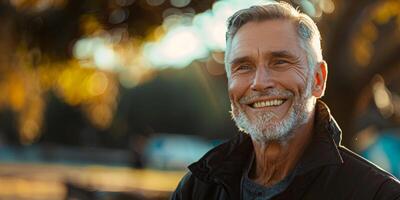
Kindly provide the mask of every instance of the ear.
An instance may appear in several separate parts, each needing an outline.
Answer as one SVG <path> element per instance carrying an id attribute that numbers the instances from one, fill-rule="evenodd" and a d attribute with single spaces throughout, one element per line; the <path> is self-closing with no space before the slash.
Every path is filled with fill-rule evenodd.
<path id="1" fill-rule="evenodd" d="M 325 61 L 321 61 L 315 66 L 314 79 L 314 84 L 312 90 L 312 94 L 317 98 L 321 98 L 324 94 L 326 86 L 327 76 L 328 71 L 327 67 L 327 63 Z"/>

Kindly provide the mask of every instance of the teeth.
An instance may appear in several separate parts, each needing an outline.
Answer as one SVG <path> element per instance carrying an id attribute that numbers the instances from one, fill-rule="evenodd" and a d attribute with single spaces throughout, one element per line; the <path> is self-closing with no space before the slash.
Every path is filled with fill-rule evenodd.
<path id="1" fill-rule="evenodd" d="M 255 102 L 253 105 L 254 108 L 267 107 L 275 106 L 279 106 L 279 105 L 283 104 L 284 100 L 280 100 L 277 99 L 273 100 L 265 101 Z"/>

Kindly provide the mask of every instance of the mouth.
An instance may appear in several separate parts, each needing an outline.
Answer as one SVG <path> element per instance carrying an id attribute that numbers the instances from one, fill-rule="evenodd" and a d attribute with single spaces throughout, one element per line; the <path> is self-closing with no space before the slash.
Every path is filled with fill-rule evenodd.
<path id="1" fill-rule="evenodd" d="M 260 108 L 273 107 L 277 107 L 281 105 L 287 101 L 287 99 L 271 99 L 267 100 L 262 100 L 253 102 L 247 105 L 253 108 Z"/>

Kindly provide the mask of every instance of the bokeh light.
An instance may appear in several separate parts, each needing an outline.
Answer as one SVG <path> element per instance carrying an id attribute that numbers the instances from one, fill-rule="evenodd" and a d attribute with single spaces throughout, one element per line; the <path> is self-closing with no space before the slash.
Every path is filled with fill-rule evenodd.
<path id="1" fill-rule="evenodd" d="M 70 183 L 86 192 L 106 191 L 153 195 L 163 193 L 164 200 L 184 174 L 185 167 L 221 141 L 235 134 L 237 130 L 229 115 L 230 106 L 226 86 L 224 63 L 226 21 L 235 11 L 252 5 L 275 2 L 271 0 L 230 0 L 204 1 L 180 0 L 112 0 L 108 1 L 22 0 L 11 0 L 0 3 L 0 109 L 0 197 L 35 199 L 66 199 Z M 330 69 L 327 93 L 324 97 L 344 132 L 343 144 L 400 177 L 399 135 L 400 111 L 399 79 L 400 2 L 393 0 L 370 1 L 316 0 L 287 1 L 314 19 L 321 30 L 323 53 Z M 45 163 L 36 165 L 30 162 Z"/>
<path id="2" fill-rule="evenodd" d="M 159 42 L 151 42 L 146 44 L 145 53 L 146 58 L 156 67 L 184 67 L 189 65 L 194 60 L 203 58 L 213 51 L 223 51 L 225 48 L 225 43 L 226 21 L 228 17 L 238 10 L 252 5 L 263 4 L 273 1 L 263 0 L 253 1 L 223 0 L 214 3 L 212 9 L 206 11 L 195 15 L 194 17 L 188 18 L 188 16 L 171 15 L 164 20 L 163 26 L 166 31 L 165 35 L 161 38 Z"/>
<path id="3" fill-rule="evenodd" d="M 150 61 L 154 66 L 159 67 L 171 66 L 180 67 L 184 67 L 190 64 L 193 60 L 206 57 L 208 53 L 207 49 L 201 41 L 198 34 L 193 28 L 189 27 L 177 27 L 166 34 L 164 38 L 160 42 L 154 43 L 149 43 L 145 46 L 144 50 L 145 50 L 144 54 Z"/>

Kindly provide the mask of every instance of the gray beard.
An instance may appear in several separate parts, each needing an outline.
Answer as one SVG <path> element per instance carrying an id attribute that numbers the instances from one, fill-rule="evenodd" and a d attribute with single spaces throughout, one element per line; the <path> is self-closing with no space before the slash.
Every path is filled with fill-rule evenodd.
<path id="1" fill-rule="evenodd" d="M 232 116 L 238 128 L 242 131 L 249 134 L 253 140 L 261 143 L 265 143 L 269 141 L 276 140 L 283 142 L 288 141 L 293 135 L 293 130 L 306 123 L 313 106 L 313 102 L 311 99 L 311 93 L 312 81 L 307 81 L 306 89 L 300 97 L 295 97 L 293 104 L 288 111 L 289 115 L 280 121 L 266 125 L 270 121 L 277 116 L 272 112 L 265 112 L 257 116 L 254 122 L 252 124 L 248 117 L 242 109 L 232 103 Z M 243 103 L 244 101 L 261 96 L 265 97 L 268 96 L 277 96 L 294 97 L 293 93 L 287 90 L 270 89 L 272 90 L 248 97 L 243 97 L 239 102 Z"/>

